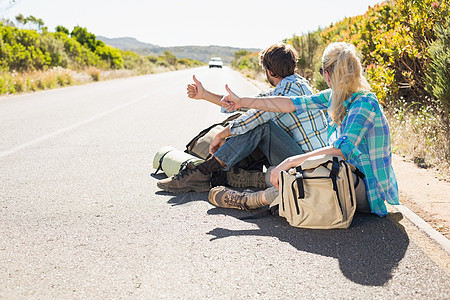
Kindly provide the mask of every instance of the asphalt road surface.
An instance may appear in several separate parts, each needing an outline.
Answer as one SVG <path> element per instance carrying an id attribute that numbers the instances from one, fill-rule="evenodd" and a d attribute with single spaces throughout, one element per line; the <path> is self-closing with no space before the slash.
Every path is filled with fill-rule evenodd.
<path id="1" fill-rule="evenodd" d="M 250 221 L 239 220 L 246 212 L 216 208 L 207 202 L 207 193 L 192 193 L 174 196 L 160 192 L 156 186 L 156 178 L 151 176 L 153 155 L 162 147 L 168 145 L 181 149 L 199 131 L 212 123 L 224 119 L 216 106 L 205 102 L 189 100 L 186 95 L 186 87 L 194 73 L 210 90 L 225 93 L 224 84 L 228 83 L 240 95 L 251 95 L 260 92 L 252 84 L 230 69 L 210 69 L 204 68 L 109 81 L 18 96 L 0 98 L 0 298 L 9 299 L 25 298 L 40 299 L 65 298 L 232 299 L 449 299 L 450 277 L 414 239 L 427 243 L 423 237 L 415 238 L 405 230 L 401 213 L 394 213 L 388 218 L 357 214 L 349 230 L 307 230 L 290 227 L 280 216 Z"/>

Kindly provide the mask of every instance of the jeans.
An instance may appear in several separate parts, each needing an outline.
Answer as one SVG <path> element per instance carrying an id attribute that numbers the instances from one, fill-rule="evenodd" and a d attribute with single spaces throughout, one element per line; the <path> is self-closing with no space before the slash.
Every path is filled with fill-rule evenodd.
<path id="1" fill-rule="evenodd" d="M 293 139 L 288 133 L 272 121 L 270 121 L 260 125 L 244 134 L 233 136 L 226 141 L 226 143 L 213 155 L 227 166 L 223 170 L 228 170 L 240 161 L 252 153 L 258 146 L 268 159 L 270 165 L 277 165 L 287 158 L 296 155 L 306 153 Z"/>

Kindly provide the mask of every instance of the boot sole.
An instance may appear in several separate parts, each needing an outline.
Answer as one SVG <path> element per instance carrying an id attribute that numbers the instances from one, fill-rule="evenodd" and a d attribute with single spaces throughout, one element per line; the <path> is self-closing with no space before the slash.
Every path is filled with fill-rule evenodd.
<path id="1" fill-rule="evenodd" d="M 181 193 L 196 192 L 200 193 L 201 192 L 209 192 L 211 188 L 207 187 L 200 187 L 196 188 L 192 187 L 188 187 L 180 189 L 174 189 L 168 188 L 164 186 L 157 183 L 158 188 L 159 188 L 169 193 L 177 193 L 177 194 Z"/>
<path id="2" fill-rule="evenodd" d="M 262 173 L 257 173 L 249 172 L 241 170 L 236 174 L 231 171 L 231 170 L 227 172 L 227 182 L 229 186 L 241 188 L 252 187 L 265 189 L 267 186 L 265 180 L 265 175 Z"/>

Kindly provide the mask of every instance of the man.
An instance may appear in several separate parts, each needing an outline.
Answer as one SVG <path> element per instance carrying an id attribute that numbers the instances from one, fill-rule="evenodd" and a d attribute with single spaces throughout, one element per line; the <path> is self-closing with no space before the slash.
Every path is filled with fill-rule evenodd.
<path id="1" fill-rule="evenodd" d="M 277 165 L 288 157 L 311 151 L 326 146 L 326 123 L 323 113 L 318 110 L 312 110 L 300 114 L 294 113 L 275 113 L 251 109 L 233 121 L 222 131 L 217 134 L 210 147 L 211 158 L 202 163 L 196 167 L 192 164 L 178 174 L 158 182 L 157 186 L 165 191 L 173 193 L 183 193 L 191 191 L 205 192 L 210 190 L 210 174 L 223 168 L 227 170 L 246 157 L 258 146 L 265 155 L 271 165 Z M 298 56 L 292 46 L 285 44 L 274 44 L 260 53 L 260 64 L 265 71 L 268 82 L 276 88 L 267 93 L 258 96 L 292 96 L 311 95 L 311 90 L 308 81 L 295 73 Z M 188 96 L 193 99 L 203 99 L 220 106 L 222 96 L 206 90 L 200 82 L 193 76 L 194 84 L 187 85 Z"/>

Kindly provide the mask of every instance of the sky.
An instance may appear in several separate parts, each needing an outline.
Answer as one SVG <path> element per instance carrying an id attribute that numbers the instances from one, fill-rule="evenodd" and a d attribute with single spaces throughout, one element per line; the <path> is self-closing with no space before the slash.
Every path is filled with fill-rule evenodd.
<path id="1" fill-rule="evenodd" d="M 13 0 L 0 0 L 0 17 L 12 20 L 20 13 L 26 17 L 31 15 L 42 19 L 50 31 L 54 31 L 57 25 L 61 25 L 71 30 L 78 25 L 85 28 L 93 34 L 110 38 L 125 37 L 134 37 L 140 41 L 165 47 L 173 46 L 196 45 L 204 46 L 213 45 L 262 49 L 276 42 L 322 28 L 345 18 L 365 13 L 369 7 L 382 2 L 381 0 L 281 0 L 274 1 L 262 0 L 226 0 L 222 1 L 210 0 L 164 0 L 160 1 L 152 0 L 15 0 L 14 6 L 7 5 Z"/>

